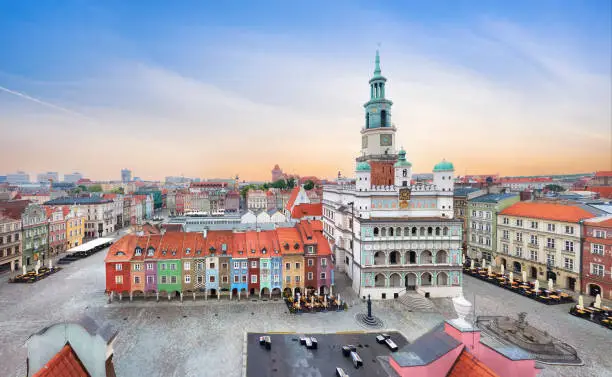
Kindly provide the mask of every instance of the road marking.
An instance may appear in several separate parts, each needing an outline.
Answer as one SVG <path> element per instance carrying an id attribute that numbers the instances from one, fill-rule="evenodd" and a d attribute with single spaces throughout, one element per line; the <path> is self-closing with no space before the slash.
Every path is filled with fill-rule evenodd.
<path id="1" fill-rule="evenodd" d="M 366 332 L 362 330 L 354 330 L 352 331 L 339 331 L 335 333 L 337 334 L 365 334 Z"/>
<path id="2" fill-rule="evenodd" d="M 294 334 L 297 332 L 293 331 L 276 331 L 272 332 L 267 332 L 267 334 Z"/>

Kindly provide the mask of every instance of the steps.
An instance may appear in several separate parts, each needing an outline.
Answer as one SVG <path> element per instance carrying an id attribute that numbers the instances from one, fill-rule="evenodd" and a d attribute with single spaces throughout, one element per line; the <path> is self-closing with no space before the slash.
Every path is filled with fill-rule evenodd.
<path id="1" fill-rule="evenodd" d="M 419 294 L 415 292 L 406 292 L 395 301 L 406 307 L 409 311 L 420 312 L 437 312 L 433 304 L 430 300 L 425 298 Z"/>

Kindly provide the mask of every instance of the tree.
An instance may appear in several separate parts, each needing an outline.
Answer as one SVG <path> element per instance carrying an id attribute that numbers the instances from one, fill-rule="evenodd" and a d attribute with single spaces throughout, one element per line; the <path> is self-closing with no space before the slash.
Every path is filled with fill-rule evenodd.
<path id="1" fill-rule="evenodd" d="M 312 190 L 314 187 L 314 182 L 311 180 L 307 180 L 305 184 L 304 185 L 304 189 L 307 190 Z"/>
<path id="2" fill-rule="evenodd" d="M 97 184 L 93 185 L 90 185 L 87 189 L 87 191 L 92 192 L 102 192 L 102 188 L 101 185 Z"/>
<path id="3" fill-rule="evenodd" d="M 270 185 L 269 183 L 264 183 L 261 187 L 262 190 L 267 191 L 269 189 Z"/>
<path id="4" fill-rule="evenodd" d="M 286 182 L 287 184 L 287 188 L 289 189 L 293 189 L 295 186 L 295 179 L 293 178 L 289 178 L 289 180 L 288 178 Z"/>
<path id="5" fill-rule="evenodd" d="M 244 198 L 242 199 L 246 199 L 247 194 L 249 190 L 255 188 L 255 186 L 253 185 L 247 185 L 240 189 L 240 195 Z"/>
<path id="6" fill-rule="evenodd" d="M 76 186 L 81 190 L 79 191 L 87 191 L 87 187 L 84 185 L 80 185 Z"/>
<path id="7" fill-rule="evenodd" d="M 555 184 L 549 184 L 544 187 L 545 190 L 556 192 L 562 192 L 566 190 L 561 186 L 556 184 Z"/>
<path id="8" fill-rule="evenodd" d="M 119 194 L 123 195 L 124 193 L 124 189 L 123 187 L 120 187 L 116 188 L 112 190 L 111 189 L 111 193 Z"/>
<path id="9" fill-rule="evenodd" d="M 287 181 L 283 179 L 279 179 L 271 184 L 270 187 L 281 189 L 283 189 L 283 190 L 287 188 Z"/>

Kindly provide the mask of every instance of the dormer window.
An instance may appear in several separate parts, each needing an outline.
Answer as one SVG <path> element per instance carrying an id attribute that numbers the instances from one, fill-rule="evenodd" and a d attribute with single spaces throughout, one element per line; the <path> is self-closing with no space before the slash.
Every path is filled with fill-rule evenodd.
<path id="1" fill-rule="evenodd" d="M 165 256 L 167 253 L 166 249 L 165 251 L 164 249 L 162 252 L 162 256 L 163 254 Z"/>
<path id="2" fill-rule="evenodd" d="M 154 248 L 150 247 L 147 251 L 147 256 L 153 256 L 154 254 L 154 250 L 155 252 Z"/>
<path id="3" fill-rule="evenodd" d="M 212 245 L 209 249 L 210 252 L 214 252 L 216 250 Z"/>
<path id="4" fill-rule="evenodd" d="M 241 255 L 243 254 L 243 251 L 241 250 L 237 252 Z"/>
<path id="5" fill-rule="evenodd" d="M 137 256 L 141 256 L 142 254 L 142 249 L 139 247 L 138 246 L 135 250 L 135 255 Z"/>
<path id="6" fill-rule="evenodd" d="M 262 248 L 261 252 L 263 253 L 261 254 L 266 254 L 267 252 L 266 248 Z"/>
<path id="7" fill-rule="evenodd" d="M 196 253 L 196 255 L 200 255 L 201 254 L 201 250 L 197 250 Z"/>
<path id="8" fill-rule="evenodd" d="M 296 242 L 294 245 L 294 249 L 296 250 L 299 249 L 300 246 L 299 243 Z"/>
<path id="9" fill-rule="evenodd" d="M 227 244 L 224 243 L 220 246 L 222 246 L 222 251 L 225 252 L 227 251 Z"/>
<path id="10" fill-rule="evenodd" d="M 123 253 L 125 252 L 119 251 L 114 255 L 119 256 L 124 256 L 127 254 Z"/>
<path id="11" fill-rule="evenodd" d="M 253 254 L 257 251 L 255 249 L 251 249 L 251 253 Z"/>
<path id="12" fill-rule="evenodd" d="M 276 248 L 274 251 L 275 254 L 278 254 L 279 252 L 278 248 L 277 250 Z"/>
<path id="13" fill-rule="evenodd" d="M 176 251 L 173 251 L 172 254 L 174 256 L 176 256 Z"/>
<path id="14" fill-rule="evenodd" d="M 189 255 L 191 250 L 189 249 L 191 248 L 187 248 L 185 252 L 186 255 Z"/>
<path id="15" fill-rule="evenodd" d="M 283 245 L 286 250 L 290 249 L 289 248 L 289 245 L 290 244 L 286 243 Z"/>

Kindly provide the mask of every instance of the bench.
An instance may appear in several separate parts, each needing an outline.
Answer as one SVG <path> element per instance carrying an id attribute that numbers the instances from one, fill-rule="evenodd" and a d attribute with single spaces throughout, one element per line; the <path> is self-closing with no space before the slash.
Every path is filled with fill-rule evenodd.
<path id="1" fill-rule="evenodd" d="M 354 366 L 356 367 L 354 368 L 358 368 L 363 365 L 363 362 L 360 356 L 354 351 L 352 351 L 350 355 Z"/>
<path id="2" fill-rule="evenodd" d="M 339 377 L 349 377 L 349 376 L 342 368 L 338 367 L 336 369 L 336 376 Z"/>
<path id="3" fill-rule="evenodd" d="M 393 352 L 397 351 L 398 350 L 398 346 L 390 339 L 386 339 L 385 341 L 387 345 L 391 350 Z"/>

